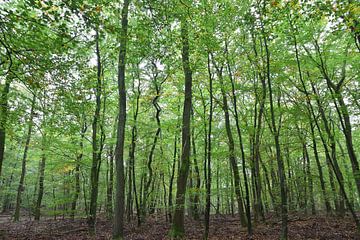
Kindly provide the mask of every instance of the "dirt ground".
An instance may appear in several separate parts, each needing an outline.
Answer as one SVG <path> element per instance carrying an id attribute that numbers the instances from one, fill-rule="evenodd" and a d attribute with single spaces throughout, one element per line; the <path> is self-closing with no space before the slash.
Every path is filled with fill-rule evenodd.
<path id="1" fill-rule="evenodd" d="M 87 229 L 86 219 L 81 219 L 71 220 L 67 219 L 55 220 L 46 219 L 38 222 L 35 221 L 23 220 L 17 223 L 9 222 L 9 216 L 0 216 L 0 231 L 3 235 L 2 239 L 26 239 L 30 240 L 55 239 L 67 239 L 71 240 L 92 239 L 111 239 L 111 222 L 107 221 L 102 218 L 98 220 L 97 225 L 96 236 L 90 236 Z M 356 229 L 351 217 L 340 218 L 323 216 L 309 216 L 291 215 L 289 218 L 289 239 L 293 240 L 308 239 L 338 240 L 343 239 L 360 239 L 356 234 Z M 214 240 L 221 239 L 251 239 L 255 240 L 259 239 L 270 240 L 279 238 L 280 226 L 280 222 L 278 218 L 273 216 L 268 216 L 265 223 L 261 223 L 254 227 L 254 233 L 252 237 L 248 237 L 245 229 L 240 227 L 239 221 L 237 217 L 227 215 L 211 216 L 210 235 L 210 239 Z M 169 239 L 168 234 L 170 224 L 166 222 L 163 217 L 154 216 L 148 218 L 147 222 L 138 228 L 135 223 L 127 223 L 125 231 L 126 239 L 137 240 L 154 240 Z M 196 221 L 186 218 L 186 239 L 202 239 L 203 231 L 203 221 Z"/>

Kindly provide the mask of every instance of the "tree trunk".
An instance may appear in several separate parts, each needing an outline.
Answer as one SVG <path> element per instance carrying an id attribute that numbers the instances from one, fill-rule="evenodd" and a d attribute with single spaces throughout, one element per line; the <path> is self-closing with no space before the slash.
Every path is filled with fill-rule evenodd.
<path id="1" fill-rule="evenodd" d="M 20 217 L 20 210 L 22 199 L 21 197 L 22 193 L 25 189 L 24 183 L 26 171 L 26 163 L 30 140 L 31 139 L 33 124 L 33 120 L 35 113 L 35 103 L 36 97 L 37 96 L 33 95 L 32 103 L 30 112 L 30 116 L 28 122 L 28 129 L 24 150 L 22 161 L 22 165 L 20 178 L 17 193 L 15 210 L 14 217 L 14 221 L 19 221 Z"/>
<path id="2" fill-rule="evenodd" d="M 343 179 L 342 174 L 339 168 L 338 169 L 338 164 L 333 162 L 330 156 L 327 144 L 323 135 L 319 124 L 317 120 L 315 115 L 314 110 L 310 104 L 310 109 L 313 117 L 322 142 L 324 147 L 327 160 L 329 163 L 334 172 L 339 185 L 340 191 L 351 214 L 356 225 L 358 233 L 359 231 L 360 233 L 360 222 L 355 212 L 353 207 L 347 197 L 343 183 Z M 324 111 L 322 111 L 321 103 L 320 105 L 318 101 L 318 105 L 320 113 Z M 312 85 L 314 91 L 314 85 Z M 304 86 L 304 90 L 306 91 L 306 89 Z M 318 95 L 315 92 L 316 96 Z M 326 125 L 325 128 L 327 128 Z"/>
<path id="3" fill-rule="evenodd" d="M 354 177 L 359 197 L 360 195 L 360 169 L 359 165 L 353 144 L 352 137 L 352 128 L 350 120 L 350 118 L 347 106 L 344 101 L 343 97 L 340 91 L 341 90 L 337 88 L 334 94 L 340 106 L 338 106 L 335 102 L 335 106 L 339 116 L 341 123 L 342 128 L 341 128 L 345 137 L 346 145 L 349 157 L 351 164 Z"/>
<path id="4" fill-rule="evenodd" d="M 131 189 L 133 189 L 135 202 L 137 213 L 137 223 L 139 227 L 141 224 L 141 211 L 139 205 L 136 188 L 135 167 L 135 156 L 137 137 L 137 120 L 139 109 L 139 102 L 141 94 L 140 85 L 141 87 L 141 81 L 139 74 L 137 75 L 138 83 L 137 90 L 135 93 L 135 87 L 134 82 L 136 81 L 133 81 L 132 88 L 133 94 L 136 96 L 135 109 L 133 116 L 133 124 L 131 132 L 131 144 L 129 150 L 129 172 L 128 193 L 128 199 L 131 199 Z M 128 212 L 128 221 L 130 218 L 130 212 Z M 130 204 L 128 200 L 128 202 L 128 207 Z"/>
<path id="5" fill-rule="evenodd" d="M 44 150 L 46 142 L 45 134 L 44 133 L 42 142 L 43 140 L 42 153 L 41 160 L 39 170 L 39 184 L 38 189 L 37 200 L 35 208 L 35 214 L 34 216 L 35 220 L 40 220 L 40 215 L 41 205 L 44 191 L 44 187 L 45 169 L 46 160 L 45 149 Z"/>
<path id="6" fill-rule="evenodd" d="M 197 156 L 195 136 L 195 131 L 194 126 L 192 130 L 191 137 L 192 143 L 191 143 L 193 155 L 194 166 L 194 170 L 195 170 L 191 177 L 192 178 L 195 174 L 195 182 L 196 180 L 195 186 L 195 190 L 192 195 L 190 199 L 191 203 L 192 214 L 194 219 L 197 220 L 199 220 L 199 211 L 200 199 L 199 192 L 201 184 L 200 176 L 200 172 L 197 160 Z M 194 116 L 191 117 L 194 118 Z"/>
<path id="7" fill-rule="evenodd" d="M 145 220 L 147 208 L 147 201 L 151 192 L 149 192 L 151 184 L 153 180 L 153 173 L 152 164 L 156 147 L 159 138 L 161 134 L 161 123 L 160 118 L 161 108 L 159 104 L 158 103 L 160 97 L 161 91 L 161 84 L 163 83 L 158 83 L 158 71 L 156 67 L 156 63 L 153 63 L 155 70 L 153 81 L 154 86 L 156 91 L 156 94 L 152 101 L 152 103 L 156 111 L 155 116 L 156 118 L 157 128 L 153 141 L 149 154 L 148 159 L 147 165 L 148 171 L 147 181 L 144 187 L 144 191 L 143 204 L 141 208 L 142 210 L 142 216 L 143 220 Z"/>
<path id="8" fill-rule="evenodd" d="M 177 135 L 175 135 L 174 138 L 173 163 L 172 163 L 170 179 L 169 184 L 169 188 L 168 205 L 169 209 L 168 212 L 170 221 L 172 221 L 173 203 L 172 204 L 173 196 L 172 198 L 173 185 L 173 181 L 175 177 L 175 172 L 177 156 Z"/>
<path id="9" fill-rule="evenodd" d="M 116 171 L 116 190 L 114 212 L 115 213 L 114 220 L 113 235 L 113 239 L 124 239 L 124 222 L 125 200 L 125 193 L 124 158 L 124 147 L 125 133 L 126 111 L 126 93 L 125 80 L 126 58 L 127 39 L 128 19 L 128 11 L 130 0 L 124 0 L 124 4 L 122 9 L 121 18 L 120 50 L 119 51 L 118 74 L 118 85 L 119 103 L 118 101 L 119 109 L 119 115 L 117 133 L 117 142 L 115 151 Z"/>
<path id="10" fill-rule="evenodd" d="M 6 77 L 5 85 L 2 91 L 0 101 L 0 127 L 0 178 L 2 173 L 2 168 L 4 157 L 5 144 L 6 134 L 7 110 L 8 112 L 8 95 L 10 88 L 10 80 Z"/>
<path id="11" fill-rule="evenodd" d="M 313 150 L 316 163 L 318 169 L 319 175 L 320 184 L 324 201 L 325 206 L 327 214 L 330 214 L 331 212 L 331 205 L 329 201 L 328 196 L 326 192 L 325 182 L 324 178 L 321 164 L 319 158 L 318 154 L 317 145 L 315 137 L 314 128 L 313 123 L 311 117 L 310 118 L 311 130 L 311 134 L 313 146 Z"/>
<path id="12" fill-rule="evenodd" d="M 311 212 L 314 216 L 316 214 L 315 203 L 314 195 L 313 190 L 313 178 L 311 172 L 310 159 L 306 144 L 307 143 L 303 143 L 304 153 L 305 159 L 306 159 L 305 163 L 306 169 L 306 174 L 308 183 L 309 195 L 311 208 Z"/>
<path id="13" fill-rule="evenodd" d="M 323 175 L 322 167 L 320 163 L 315 136 L 313 121 L 317 121 L 316 118 L 313 108 L 311 104 L 309 92 L 307 91 L 301 68 L 301 63 L 299 57 L 299 53 L 298 49 L 296 36 L 294 34 L 293 39 L 294 39 L 294 43 L 297 65 L 299 76 L 303 90 L 301 90 L 305 93 L 306 97 L 307 111 L 308 111 L 311 130 L 311 136 L 312 138 L 314 155 L 318 170 L 319 174 L 321 188 L 327 213 L 330 214 L 331 212 L 331 206 L 326 192 L 325 181 Z M 313 116 L 313 119 L 310 117 Z"/>
<path id="14" fill-rule="evenodd" d="M 235 155 L 235 146 L 230 123 L 229 110 L 228 103 L 223 81 L 222 70 L 224 68 L 220 67 L 220 68 L 214 64 L 220 84 L 221 89 L 222 101 L 222 106 L 224 114 L 226 131 L 228 140 L 229 156 L 229 160 L 234 178 L 235 191 L 239 214 L 241 225 L 246 228 L 247 224 L 244 211 L 243 200 L 241 194 L 240 178 L 239 173 L 237 161 Z"/>
<path id="15" fill-rule="evenodd" d="M 266 54 L 266 74 L 268 82 L 269 95 L 270 105 L 270 109 L 271 121 L 272 131 L 275 143 L 276 151 L 276 156 L 278 168 L 278 174 L 280 182 L 281 206 L 281 217 L 282 221 L 281 234 L 280 239 L 284 240 L 288 238 L 288 224 L 287 226 L 288 218 L 287 200 L 286 181 L 284 165 L 281 153 L 280 143 L 279 136 L 280 126 L 277 126 L 275 119 L 275 114 L 273 100 L 273 95 L 271 79 L 270 70 L 270 52 L 268 48 L 267 41 L 263 28 L 263 37 Z"/>
<path id="16" fill-rule="evenodd" d="M 240 126 L 238 113 L 237 106 L 237 100 L 235 92 L 235 85 L 233 77 L 229 59 L 228 54 L 227 43 L 225 43 L 226 47 L 226 57 L 228 73 L 232 88 L 232 96 L 233 100 L 234 114 L 237 132 L 238 135 L 242 161 L 242 171 L 244 179 L 245 189 L 245 195 L 246 203 L 245 207 L 247 219 L 247 230 L 249 235 L 253 234 L 252 233 L 251 213 L 250 210 L 250 198 L 249 189 L 246 170 L 246 164 L 245 155 L 242 137 Z M 258 207 L 261 213 L 263 213 L 262 208 L 261 200 L 257 203 L 261 205 L 259 206 Z M 261 199 L 260 196 L 259 199 Z M 260 178 L 259 181 L 260 183 Z"/>
<path id="17" fill-rule="evenodd" d="M 211 194 L 211 182 L 212 178 L 211 173 L 211 163 L 212 143 L 211 138 L 212 130 L 213 108 L 213 80 L 211 72 L 210 63 L 210 57 L 208 53 L 208 61 L 207 65 L 209 77 L 209 87 L 210 101 L 209 118 L 208 122 L 207 149 L 207 160 L 204 164 L 206 180 L 206 197 L 205 218 L 204 216 L 205 225 L 204 240 L 208 239 L 209 232 L 210 216 Z M 205 116 L 205 112 L 204 110 L 204 114 Z"/>
<path id="18" fill-rule="evenodd" d="M 316 101 L 320 114 L 322 121 L 324 125 L 325 131 L 329 139 L 330 150 L 328 149 L 328 145 L 325 141 L 325 140 L 326 139 L 322 140 L 327 158 L 331 167 L 333 167 L 333 168 L 336 178 L 340 178 L 341 183 L 338 184 L 343 184 L 344 179 L 339 166 L 338 164 L 336 150 L 336 145 L 334 133 L 331 131 L 331 127 L 329 122 L 326 116 L 325 111 L 319 99 L 319 95 L 313 83 L 311 83 L 313 93 L 316 97 Z M 344 201 L 343 197 L 345 197 L 346 196 L 341 196 L 341 188 L 340 191 L 340 195 L 337 199 L 339 200 L 336 203 L 336 208 L 337 214 L 342 217 L 345 213 L 344 212 Z M 320 133 L 320 131 L 322 130 L 318 129 Z"/>
<path id="19" fill-rule="evenodd" d="M 181 163 L 178 176 L 177 183 L 176 204 L 174 216 L 172 225 L 171 230 L 171 236 L 175 238 L 180 238 L 184 236 L 185 229 L 184 228 L 184 215 L 186 186 L 190 163 L 190 125 L 190 121 L 192 102 L 192 72 L 190 66 L 189 58 L 189 54 L 188 23 L 184 16 L 181 20 L 181 29 L 182 51 L 182 57 L 183 69 L 185 77 L 185 95 L 183 112 L 182 127 L 182 144 Z"/>
<path id="20" fill-rule="evenodd" d="M 96 30 L 96 45 L 97 67 L 97 82 L 95 91 L 96 99 L 96 105 L 93 119 L 92 128 L 92 160 L 91 175 L 90 177 L 91 181 L 90 206 L 88 220 L 89 229 L 91 233 L 95 233 L 95 229 L 97 206 L 98 191 L 99 179 L 99 169 L 101 161 L 101 153 L 100 146 L 101 144 L 99 140 L 97 135 L 99 128 L 100 115 L 101 103 L 101 97 L 103 89 L 102 88 L 102 69 L 100 52 L 99 43 L 100 39 L 98 30 Z"/>

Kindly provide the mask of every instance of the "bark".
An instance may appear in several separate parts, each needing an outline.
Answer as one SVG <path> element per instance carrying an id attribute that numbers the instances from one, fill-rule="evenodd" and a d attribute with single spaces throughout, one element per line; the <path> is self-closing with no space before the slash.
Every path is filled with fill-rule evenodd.
<path id="1" fill-rule="evenodd" d="M 89 229 L 93 233 L 95 232 L 95 228 L 97 208 L 98 189 L 99 181 L 99 172 L 101 161 L 101 143 L 99 140 L 98 135 L 100 119 L 101 101 L 101 97 L 103 89 L 102 88 L 102 69 L 100 52 L 99 43 L 100 39 L 98 30 L 96 30 L 96 45 L 97 67 L 97 82 L 95 91 L 96 101 L 96 105 L 93 119 L 92 128 L 92 161 L 91 174 L 90 178 L 91 182 L 90 205 L 88 220 Z"/>
<path id="2" fill-rule="evenodd" d="M 192 179 L 195 174 L 195 181 L 196 183 L 194 191 L 190 199 L 191 203 L 192 213 L 193 217 L 195 220 L 199 220 L 199 213 L 200 199 L 199 192 L 201 184 L 200 176 L 200 172 L 197 160 L 197 156 L 195 136 L 195 131 L 194 126 L 192 130 L 191 137 L 192 143 L 191 143 L 193 155 L 194 167 L 195 172 L 192 174 L 191 179 L 192 181 Z M 195 117 L 193 116 L 192 116 L 193 118 Z M 190 187 L 193 188 L 193 186 Z"/>
<path id="3" fill-rule="evenodd" d="M 313 178 L 311 172 L 310 159 L 306 143 L 303 143 L 304 153 L 306 161 L 305 163 L 306 169 L 306 174 L 308 183 L 309 195 L 311 208 L 311 212 L 314 216 L 316 214 L 315 203 L 314 195 L 313 190 Z"/>
<path id="4" fill-rule="evenodd" d="M 171 231 L 171 236 L 175 238 L 180 238 L 184 236 L 185 229 L 184 228 L 184 215 L 186 186 L 188 175 L 190 163 L 190 125 L 190 121 L 192 102 L 192 71 L 190 67 L 189 56 L 189 45 L 188 22 L 184 17 L 181 21 L 181 31 L 182 53 L 182 58 L 183 70 L 185 77 L 185 95 L 183 111 L 182 128 L 182 142 L 181 163 L 178 176 L 177 183 L 176 204 Z"/>
<path id="5" fill-rule="evenodd" d="M 358 161 L 353 143 L 352 136 L 352 128 L 350 120 L 350 118 L 347 106 L 340 91 L 340 89 L 336 89 L 333 95 L 335 95 L 337 102 L 338 100 L 339 106 L 335 101 L 335 106 L 341 121 L 342 130 L 345 137 L 346 144 L 347 150 L 351 164 L 354 177 L 359 197 L 360 195 L 360 170 Z"/>
<path id="6" fill-rule="evenodd" d="M 32 133 L 33 124 L 33 120 L 35 113 L 35 100 L 36 98 L 34 94 L 32 101 L 29 119 L 28 122 L 28 131 L 26 136 L 26 140 L 24 150 L 22 161 L 21 173 L 17 192 L 16 203 L 14 217 L 14 221 L 19 221 L 20 217 L 20 210 L 22 199 L 22 193 L 25 189 L 24 183 L 26 171 L 26 164 L 28 151 Z"/>
<path id="7" fill-rule="evenodd" d="M 5 144 L 6 136 L 6 124 L 7 120 L 8 104 L 8 94 L 10 90 L 10 81 L 7 77 L 5 83 L 3 90 L 2 88 L 2 91 L 0 101 L 0 178 L 2 173 L 2 168 L 4 157 Z"/>
<path id="8" fill-rule="evenodd" d="M 347 179 L 346 181 L 348 185 L 348 189 L 350 190 L 350 196 L 349 196 L 351 204 L 354 205 L 354 199 L 356 194 L 353 190 L 353 179 L 351 175 L 347 174 Z M 345 169 L 345 172 L 350 172 L 348 162 L 346 160 L 346 155 L 342 145 L 338 138 L 336 141 L 341 153 L 341 159 L 343 160 L 343 164 Z"/>
<path id="9" fill-rule="evenodd" d="M 211 173 L 211 164 L 212 142 L 211 138 L 212 130 L 213 108 L 213 80 L 211 72 L 210 63 L 210 57 L 208 53 L 208 59 L 207 66 L 209 77 L 209 87 L 210 101 L 209 118 L 208 123 L 207 142 L 206 140 L 207 146 L 207 153 L 205 150 L 205 154 L 207 154 L 207 160 L 204 164 L 206 180 L 206 197 L 205 218 L 204 216 L 205 226 L 204 239 L 208 239 L 209 232 L 210 216 L 211 194 L 211 182 L 212 178 Z M 204 111 L 204 117 L 205 115 L 205 109 Z"/>
<path id="10" fill-rule="evenodd" d="M 40 214 L 41 206 L 44 190 L 44 186 L 45 170 L 46 158 L 44 146 L 46 144 L 45 142 L 46 140 L 44 135 L 43 138 L 42 154 L 39 170 L 39 182 L 37 198 L 35 209 L 35 213 L 34 216 L 35 220 L 40 220 Z"/>
<path id="11" fill-rule="evenodd" d="M 173 159 L 173 163 L 172 163 L 170 179 L 169 184 L 169 188 L 168 205 L 168 209 L 169 207 L 168 213 L 170 221 L 172 221 L 173 204 L 172 200 L 173 200 L 172 194 L 173 188 L 173 181 L 175 177 L 175 172 L 177 156 L 177 135 L 175 135 L 174 138 L 174 142 Z"/>
<path id="12" fill-rule="evenodd" d="M 113 186 L 114 172 L 114 168 L 113 164 L 114 160 L 114 148 L 112 144 L 110 147 L 109 145 L 108 158 L 107 162 L 108 166 L 107 179 L 106 198 L 106 215 L 108 220 L 112 220 L 113 218 Z"/>
<path id="13" fill-rule="evenodd" d="M 115 213 L 114 220 L 113 235 L 113 239 L 124 239 L 124 228 L 125 194 L 124 190 L 125 188 L 124 160 L 124 147 L 125 133 L 126 111 L 126 92 L 125 81 L 126 59 L 127 38 L 128 20 L 128 12 L 130 0 L 124 0 L 124 4 L 122 9 L 121 18 L 120 50 L 119 51 L 118 74 L 118 85 L 119 103 L 118 101 L 119 109 L 119 116 L 117 130 L 117 141 L 115 153 L 116 169 L 116 190 L 114 212 Z"/>
<path id="14" fill-rule="evenodd" d="M 162 184 L 162 191 L 163 195 L 162 197 L 162 201 L 163 202 L 159 201 L 161 204 L 162 205 L 163 205 L 165 210 L 164 211 L 165 219 L 167 223 L 168 221 L 168 214 L 167 209 L 168 211 L 167 204 L 167 191 L 166 187 L 165 176 L 164 172 L 161 172 L 160 175 L 161 180 Z M 158 192 L 161 193 L 161 191 Z M 161 212 L 161 209 L 160 210 Z"/>

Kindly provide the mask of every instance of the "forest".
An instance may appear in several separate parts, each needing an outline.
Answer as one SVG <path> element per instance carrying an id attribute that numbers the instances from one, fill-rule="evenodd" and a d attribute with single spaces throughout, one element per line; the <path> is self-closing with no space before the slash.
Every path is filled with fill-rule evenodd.
<path id="1" fill-rule="evenodd" d="M 261 239 L 360 239 L 360 2 L 355 0 L 108 0 L 0 0 L 0 239 Z"/>

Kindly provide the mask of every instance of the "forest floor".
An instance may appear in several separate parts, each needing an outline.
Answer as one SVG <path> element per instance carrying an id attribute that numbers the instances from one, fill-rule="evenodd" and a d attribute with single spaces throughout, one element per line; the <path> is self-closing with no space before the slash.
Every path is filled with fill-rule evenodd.
<path id="1" fill-rule="evenodd" d="M 96 237 L 91 237 L 88 233 L 86 219 L 61 219 L 57 220 L 49 219 L 45 219 L 38 222 L 36 221 L 23 220 L 17 223 L 9 222 L 10 216 L 0 215 L 0 232 L 4 239 L 26 239 L 30 240 L 57 239 L 79 240 L 84 239 L 111 239 L 111 222 L 107 221 L 102 218 L 98 219 L 97 226 Z M 296 214 L 289 215 L 289 239 L 293 240 L 308 239 L 338 240 L 343 239 L 360 239 L 355 233 L 356 231 L 355 225 L 350 217 L 341 218 L 329 217 L 323 215 L 313 216 L 307 216 Z M 252 239 L 247 237 L 246 229 L 240 227 L 238 218 L 228 215 L 215 215 L 211 217 L 210 232 L 210 239 L 214 240 L 221 239 L 251 239 L 256 240 L 261 239 L 267 240 L 278 239 L 280 231 L 281 223 L 278 218 L 270 215 L 266 217 L 266 222 L 256 225 Z M 169 239 L 168 234 L 170 224 L 166 222 L 163 217 L 154 216 L 148 218 L 147 222 L 140 227 L 136 227 L 136 223 L 127 223 L 125 233 L 126 239 L 137 240 L 154 240 Z M 186 239 L 202 239 L 203 229 L 203 221 L 196 221 L 186 218 Z"/>

